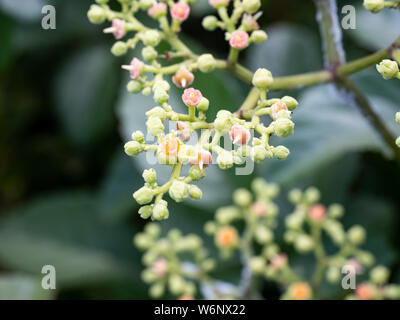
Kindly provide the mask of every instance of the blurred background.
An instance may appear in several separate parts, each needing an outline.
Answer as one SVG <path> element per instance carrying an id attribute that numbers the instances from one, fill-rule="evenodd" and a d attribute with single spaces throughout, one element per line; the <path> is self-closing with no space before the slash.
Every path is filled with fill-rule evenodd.
<path id="1" fill-rule="evenodd" d="M 151 98 L 126 93 L 127 77 L 120 67 L 124 60 L 112 56 L 109 50 L 114 40 L 100 31 L 105 27 L 90 25 L 86 16 L 91 0 L 0 0 L 0 298 L 52 299 L 148 299 L 147 289 L 140 279 L 141 255 L 132 244 L 132 236 L 143 228 L 145 222 L 137 214 L 137 206 L 131 195 L 142 184 L 141 171 L 148 166 L 144 158 L 131 159 L 123 153 L 123 145 L 133 130 L 144 129 L 144 112 L 155 105 Z M 224 172 L 211 166 L 207 177 L 200 184 L 205 193 L 202 201 L 187 201 L 182 204 L 170 204 L 171 218 L 161 224 L 165 232 L 174 225 L 185 233 L 194 232 L 202 235 L 203 224 L 212 218 L 216 208 L 230 203 L 233 190 L 238 187 L 248 187 L 252 178 L 257 175 L 280 184 L 282 190 L 279 200 L 281 222 L 292 210 L 285 197 L 290 188 L 314 185 L 321 189 L 323 204 L 338 202 L 346 207 L 345 227 L 357 223 L 363 225 L 369 234 L 365 248 L 375 253 L 377 262 L 388 266 L 392 271 L 391 282 L 400 283 L 400 220 L 400 168 L 388 158 L 390 152 L 354 106 L 343 95 L 337 94 L 328 84 L 316 87 L 274 93 L 275 97 L 291 94 L 301 103 L 294 116 L 296 134 L 280 142 L 292 150 L 288 160 L 281 162 L 270 160 L 258 166 L 252 176 L 235 176 L 234 170 Z M 260 23 L 270 39 L 262 45 L 251 47 L 241 59 L 252 71 L 261 66 L 268 67 L 276 77 L 321 69 L 324 65 L 313 1 L 284 0 L 278 1 L 264 0 Z M 362 0 L 350 2 L 357 7 L 357 30 L 344 30 L 344 44 L 348 61 L 388 46 L 398 35 L 400 20 L 397 12 L 387 11 L 375 16 L 361 8 Z M 367 95 L 379 114 L 393 131 L 400 135 L 393 116 L 400 108 L 400 81 L 384 81 L 373 67 L 352 77 Z M 225 73 L 217 72 L 210 75 L 197 74 L 193 85 L 211 100 L 211 116 L 220 108 L 237 110 L 249 88 Z M 201 29 L 202 16 L 214 13 L 206 0 L 201 0 L 193 7 L 191 20 L 183 25 L 185 39 L 198 52 L 211 52 L 221 59 L 227 55 L 227 45 L 222 32 L 208 32 Z M 220 264 L 214 276 L 237 283 L 240 270 L 238 257 Z M 41 9 L 46 3 L 56 7 L 56 30 L 41 30 Z M 48 263 L 56 268 L 57 290 L 41 290 L 42 267 Z M 280 290 L 274 283 L 261 282 L 264 298 L 279 298 Z M 291 261 L 300 269 L 312 271 L 312 257 L 295 258 Z M 322 296 L 340 298 L 342 293 L 335 287 L 325 286 Z M 203 236 L 212 254 L 217 255 L 211 238 Z M 171 102 L 181 108 L 176 89 Z M 339 1 L 339 10 L 350 1 Z M 159 176 L 166 178 L 168 171 L 162 171 Z M 125 59 L 130 60 L 134 52 Z"/>

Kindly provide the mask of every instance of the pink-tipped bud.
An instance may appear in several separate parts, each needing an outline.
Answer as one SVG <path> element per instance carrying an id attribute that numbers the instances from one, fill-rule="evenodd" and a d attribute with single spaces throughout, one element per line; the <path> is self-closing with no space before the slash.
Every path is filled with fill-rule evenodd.
<path id="1" fill-rule="evenodd" d="M 231 128 L 230 132 L 230 136 L 234 144 L 239 145 L 246 145 L 249 141 L 251 137 L 250 131 L 245 128 L 242 125 L 236 124 Z"/>
<path id="2" fill-rule="evenodd" d="M 212 160 L 212 156 L 210 152 L 205 150 L 198 150 L 197 154 L 197 158 L 193 159 L 189 161 L 190 165 L 199 165 L 200 169 L 206 168 L 207 167 L 211 164 Z"/>
<path id="3" fill-rule="evenodd" d="M 183 94 L 182 97 L 183 102 L 188 106 L 189 106 L 193 107 L 198 105 L 203 97 L 200 91 L 192 88 L 188 88 L 190 89 L 185 89 Z"/>
<path id="4" fill-rule="evenodd" d="M 219 7 L 226 6 L 229 4 L 230 0 L 209 0 L 209 3 L 212 7 L 217 8 Z"/>
<path id="5" fill-rule="evenodd" d="M 283 110 L 287 111 L 288 109 L 287 105 L 283 102 L 279 101 L 272 105 L 271 110 L 272 111 L 271 115 L 273 120 L 276 120 L 277 118 L 278 113 L 282 110 Z"/>
<path id="6" fill-rule="evenodd" d="M 258 30 L 260 27 L 257 21 L 257 18 L 252 16 L 251 14 L 247 13 L 246 12 L 243 16 L 242 22 L 246 29 L 251 30 Z"/>
<path id="7" fill-rule="evenodd" d="M 312 221 L 318 222 L 324 219 L 326 215 L 326 210 L 324 206 L 320 204 L 316 204 L 312 206 L 309 211 L 309 216 Z"/>
<path id="8" fill-rule="evenodd" d="M 247 32 L 239 30 L 232 32 L 232 34 L 229 42 L 231 47 L 237 49 L 243 49 L 247 47 L 249 42 L 249 36 Z"/>
<path id="9" fill-rule="evenodd" d="M 178 300 L 195 300 L 193 296 L 189 295 L 183 295 L 179 297 Z"/>
<path id="10" fill-rule="evenodd" d="M 135 58 L 133 58 L 130 64 L 131 65 L 124 65 L 123 64 L 122 69 L 128 70 L 130 73 L 131 79 L 136 80 L 140 75 L 142 70 L 143 64 L 139 59 Z"/>
<path id="11" fill-rule="evenodd" d="M 356 259 L 349 259 L 346 264 L 347 265 L 348 265 L 354 268 L 355 273 L 357 274 L 361 274 L 363 272 L 363 268 L 359 261 Z"/>
<path id="12" fill-rule="evenodd" d="M 369 284 L 365 283 L 358 285 L 355 292 L 356 296 L 361 300 L 372 300 L 373 298 L 373 289 Z"/>
<path id="13" fill-rule="evenodd" d="M 170 136 L 161 143 L 161 150 L 165 155 L 170 156 L 175 156 L 178 154 L 181 144 L 180 140 L 173 135 Z"/>
<path id="14" fill-rule="evenodd" d="M 167 272 L 168 264 L 165 258 L 159 258 L 153 263 L 152 268 L 153 272 L 159 277 L 163 277 Z"/>
<path id="15" fill-rule="evenodd" d="M 148 15 L 153 18 L 156 19 L 166 15 L 167 11 L 167 5 L 164 3 L 160 2 L 155 4 L 151 7 L 148 10 Z"/>
<path id="16" fill-rule="evenodd" d="M 120 39 L 124 37 L 126 33 L 125 28 L 125 22 L 122 20 L 118 19 L 114 19 L 112 22 L 112 26 L 103 30 L 104 33 L 112 33 L 116 39 Z"/>
<path id="17" fill-rule="evenodd" d="M 283 254 L 278 254 L 274 256 L 270 259 L 270 267 L 275 270 L 279 270 L 280 269 L 285 265 L 287 264 L 288 258 L 286 254 L 282 253 Z"/>
<path id="18" fill-rule="evenodd" d="M 193 73 L 192 73 L 186 69 L 180 69 L 177 73 L 176 72 L 172 78 L 173 83 L 178 87 L 180 88 L 184 88 L 192 84 L 194 80 L 194 76 Z"/>
<path id="19" fill-rule="evenodd" d="M 190 8 L 188 4 L 184 2 L 178 2 L 174 4 L 170 11 L 171 17 L 176 20 L 183 21 L 185 21 L 188 17 L 190 13 Z"/>
<path id="20" fill-rule="evenodd" d="M 187 122 L 179 121 L 177 123 L 177 128 L 179 137 L 185 142 L 189 140 L 191 135 L 190 130 L 189 124 Z"/>
<path id="21" fill-rule="evenodd" d="M 263 217 L 266 216 L 267 212 L 267 210 L 266 205 L 262 202 L 258 201 L 254 203 L 253 203 L 251 207 L 250 208 L 251 212 L 255 214 L 255 215 L 259 217 Z"/>

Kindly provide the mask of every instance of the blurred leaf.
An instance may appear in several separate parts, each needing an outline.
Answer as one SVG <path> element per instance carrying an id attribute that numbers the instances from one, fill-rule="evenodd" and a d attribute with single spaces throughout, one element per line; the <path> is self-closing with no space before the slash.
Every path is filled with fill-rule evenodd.
<path id="1" fill-rule="evenodd" d="M 32 21 L 40 19 L 42 7 L 46 4 L 43 0 L 17 0 L 19 1 L 11 0 L 0 0 L 0 10 L 1 10 L 18 19 L 26 21 Z"/>
<path id="2" fill-rule="evenodd" d="M 13 30 L 14 25 L 10 18 L 9 18 L 5 16 L 0 12 L 0 36 L 2 43 L 1 42 L 0 59 L 0 72 L 4 69 L 9 66 L 10 61 L 12 57 L 13 48 L 12 44 Z"/>
<path id="3" fill-rule="evenodd" d="M 247 65 L 254 71 L 261 67 L 265 67 L 271 71 L 274 77 L 313 71 L 318 70 L 322 68 L 322 59 L 320 46 L 317 35 L 311 31 L 307 27 L 291 24 L 278 24 L 270 27 L 265 30 L 268 35 L 268 40 L 260 45 L 250 47 L 247 61 Z"/>
<path id="4" fill-rule="evenodd" d="M 79 287 L 90 284 L 98 284 L 125 277 L 139 284 L 139 275 L 141 268 L 138 254 L 131 243 L 133 231 L 126 225 L 110 226 L 101 222 L 96 211 L 97 205 L 96 198 L 84 193 L 78 194 L 70 194 L 66 193 L 40 198 L 24 208 L 13 213 L 0 224 L 0 260 L 2 264 L 17 270 L 27 272 L 40 277 L 43 265 L 53 265 L 56 270 L 57 288 L 74 287 Z"/>
<path id="5" fill-rule="evenodd" d="M 72 143 L 82 147 L 86 146 L 98 141 L 106 131 L 110 129 L 113 119 L 113 101 L 117 86 L 118 80 L 117 68 L 115 64 L 115 60 L 105 47 L 92 47 L 80 51 L 69 59 L 62 67 L 55 80 L 55 104 L 57 115 L 65 133 Z"/>
<path id="6" fill-rule="evenodd" d="M 385 199 L 376 196 L 372 194 L 364 194 L 359 195 L 358 197 L 352 198 L 349 207 L 346 211 L 345 222 L 348 227 L 355 224 L 359 224 L 366 228 L 367 234 L 367 240 L 364 247 L 375 255 L 376 260 L 376 264 L 383 264 L 389 266 L 393 263 L 396 256 L 396 252 L 392 245 L 395 240 L 396 232 L 393 228 L 394 225 L 398 225 L 398 216 L 395 209 L 392 204 Z"/>
<path id="7" fill-rule="evenodd" d="M 56 29 L 44 30 L 38 22 L 19 24 L 14 35 L 14 43 L 20 52 L 27 51 L 33 51 L 54 50 L 63 45 L 68 41 L 73 44 L 79 42 L 91 40 L 96 43 L 100 43 L 109 40 L 113 39 L 101 33 L 102 26 L 91 24 L 87 17 L 87 12 L 90 6 L 94 2 L 91 0 L 77 0 L 73 1 L 55 0 L 46 0 L 46 4 L 53 5 L 56 9 Z"/>
<path id="8" fill-rule="evenodd" d="M 369 124 L 355 108 L 347 103 L 337 102 L 328 90 L 327 86 L 308 89 L 301 97 L 298 109 L 294 112 L 295 132 L 291 137 L 282 140 L 277 138 L 273 140 L 274 145 L 282 143 L 290 149 L 291 153 L 287 160 L 283 161 L 273 160 L 267 161 L 260 166 L 261 173 L 268 178 L 280 183 L 288 183 L 312 173 L 319 168 L 336 160 L 347 152 L 362 151 L 379 151 L 388 152 L 387 148 Z M 379 97 L 374 96 L 370 99 L 380 115 L 395 127 L 394 120 L 390 121 L 398 107 L 390 102 Z"/>
<path id="9" fill-rule="evenodd" d="M 385 99 L 397 105 L 400 100 L 400 81 L 388 81 L 384 79 L 377 71 L 375 67 L 372 67 L 367 69 L 360 72 L 353 76 L 358 86 L 361 90 L 369 95 L 380 97 Z"/>
<path id="10" fill-rule="evenodd" d="M 98 207 L 101 214 L 107 221 L 119 221 L 127 217 L 130 212 L 137 205 L 135 201 L 132 197 L 132 193 L 142 185 L 142 178 L 138 171 L 134 167 L 132 161 L 122 150 L 116 154 L 103 181 L 98 194 Z"/>
<path id="11" fill-rule="evenodd" d="M 378 14 L 373 14 L 361 6 L 356 8 L 357 16 L 357 25 L 356 29 L 351 29 L 347 31 L 353 38 L 357 42 L 371 50 L 377 50 L 385 48 L 391 45 L 399 35 L 400 23 L 399 15 L 397 10 L 384 10 Z"/>
<path id="12" fill-rule="evenodd" d="M 194 3 L 191 9 L 194 15 L 199 16 L 203 16 L 203 15 L 216 13 L 215 9 L 210 5 L 208 0 L 199 0 L 198 2 Z"/>
<path id="13" fill-rule="evenodd" d="M 36 278 L 31 276 L 19 274 L 2 274 L 0 277 L 0 300 L 42 300 L 51 299 L 53 295 L 54 291 L 52 290 L 46 290 L 42 288 L 41 283 L 42 278 Z"/>

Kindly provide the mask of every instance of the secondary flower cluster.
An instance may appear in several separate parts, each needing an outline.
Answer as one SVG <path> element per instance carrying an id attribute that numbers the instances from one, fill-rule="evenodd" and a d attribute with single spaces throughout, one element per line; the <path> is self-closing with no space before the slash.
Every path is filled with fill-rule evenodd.
<path id="1" fill-rule="evenodd" d="M 146 184 L 132 195 L 140 205 L 145 205 L 138 211 L 142 218 L 150 218 L 154 220 L 163 220 L 169 217 L 167 202 L 162 198 L 167 192 L 171 198 L 177 202 L 181 202 L 187 198 L 200 199 L 203 192 L 196 186 L 189 183 L 202 179 L 205 175 L 205 169 L 212 164 L 213 156 L 220 169 L 224 170 L 247 161 L 261 162 L 268 158 L 285 159 L 289 154 L 289 150 L 283 146 L 270 146 L 269 139 L 273 134 L 281 138 L 287 137 L 294 132 L 294 124 L 291 120 L 291 112 L 297 105 L 295 98 L 287 97 L 280 99 L 266 99 L 266 89 L 273 81 L 271 73 L 265 69 L 259 69 L 254 76 L 253 83 L 260 89 L 260 97 L 259 106 L 248 121 L 239 118 L 239 116 L 226 110 L 220 110 L 213 122 L 207 122 L 205 113 L 209 106 L 209 102 L 200 91 L 193 88 L 186 89 L 182 96 L 182 101 L 187 106 L 188 114 L 177 113 L 167 104 L 155 107 L 146 113 L 147 119 L 146 124 L 148 133 L 157 138 L 155 144 L 146 144 L 143 132 L 136 131 L 132 135 L 132 140 L 125 144 L 125 152 L 132 157 L 144 152 L 151 151 L 155 152 L 159 163 L 173 167 L 170 180 L 159 186 L 155 169 L 144 170 L 143 176 Z M 200 131 L 199 138 L 194 146 L 186 143 L 196 131 Z M 177 129 L 165 132 L 165 125 L 166 119 L 175 123 Z M 155 85 L 169 91 L 168 82 L 160 80 Z M 265 126 L 261 121 L 261 115 L 268 115 L 273 119 Z M 182 176 L 182 165 L 190 165 L 188 176 Z M 224 136 L 229 139 L 224 139 L 224 148 L 220 142 Z M 252 137 L 252 131 L 257 135 Z"/>
<path id="2" fill-rule="evenodd" d="M 365 8 L 373 13 L 378 13 L 382 11 L 385 7 L 388 8 L 399 9 L 400 7 L 400 0 L 389 1 L 381 0 L 364 0 L 364 6 Z"/>
<path id="3" fill-rule="evenodd" d="M 137 234 L 134 239 L 136 246 L 142 250 L 147 250 L 143 257 L 143 262 L 146 267 L 142 274 L 143 281 L 151 285 L 149 292 L 151 297 L 158 298 L 165 295 L 168 290 L 173 296 L 177 296 L 182 300 L 189 300 L 193 299 L 197 289 L 195 281 L 206 281 L 208 272 L 214 268 L 215 264 L 214 260 L 207 258 L 207 253 L 203 247 L 201 238 L 193 234 L 184 236 L 176 229 L 170 230 L 166 237 L 160 237 L 161 230 L 158 224 L 150 223 L 145 226 L 144 232 Z"/>
<path id="4" fill-rule="evenodd" d="M 291 261 L 287 253 L 283 252 L 279 246 L 273 230 L 277 227 L 278 206 L 272 201 L 279 195 L 279 187 L 257 177 L 252 183 L 252 192 L 242 188 L 233 193 L 234 205 L 218 209 L 215 215 L 215 220 L 207 222 L 204 229 L 206 234 L 212 235 L 223 259 L 229 258 L 235 250 L 240 252 L 245 272 L 248 284 L 243 286 L 242 282 L 226 296 L 240 297 L 249 290 L 250 282 L 256 277 L 262 277 L 269 281 L 277 282 L 282 288 L 283 293 L 280 299 L 303 300 L 320 298 L 317 291 L 322 282 L 326 281 L 332 285 L 341 286 L 343 277 L 352 275 L 356 289 L 345 295 L 345 299 L 400 299 L 400 285 L 388 284 L 389 270 L 380 264 L 369 271 L 369 280 L 358 283 L 359 278 L 374 264 L 374 258 L 372 254 L 359 248 L 366 239 L 366 233 L 363 227 L 356 225 L 345 231 L 339 220 L 344 214 L 343 206 L 335 203 L 327 207 L 319 203 L 320 192 L 312 186 L 304 191 L 296 189 L 289 192 L 289 199 L 295 206 L 294 211 L 286 216 L 284 240 L 300 254 L 312 253 L 315 257 L 315 270 L 311 279 Z M 141 247 L 149 249 L 148 253 L 159 250 L 150 239 L 140 238 Z M 209 277 L 198 278 L 200 284 L 205 280 L 208 284 L 220 282 Z M 159 255 L 153 253 L 151 261 L 144 263 L 152 268 Z M 192 270 L 203 270 L 204 260 L 200 260 Z M 335 252 L 329 247 L 329 255 L 325 247 L 328 241 L 338 248 Z M 137 237 L 145 237 L 146 233 Z M 203 271 L 211 270 L 211 267 Z"/>

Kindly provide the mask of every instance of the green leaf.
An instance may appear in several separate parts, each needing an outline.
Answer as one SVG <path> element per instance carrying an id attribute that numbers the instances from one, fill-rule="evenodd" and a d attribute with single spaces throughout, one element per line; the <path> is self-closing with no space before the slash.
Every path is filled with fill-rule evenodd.
<path id="1" fill-rule="evenodd" d="M 254 71 L 260 67 L 264 67 L 268 69 L 272 72 L 274 77 L 295 74 L 322 69 L 322 60 L 320 46 L 318 39 L 318 35 L 314 33 L 307 27 L 291 24 L 277 24 L 266 29 L 268 36 L 268 40 L 260 45 L 255 45 L 250 47 L 247 61 L 247 65 Z"/>
<path id="2" fill-rule="evenodd" d="M 114 59 L 107 48 L 101 46 L 97 47 L 91 47 L 80 51 L 63 64 L 55 80 L 55 100 L 56 114 L 65 133 L 72 143 L 82 147 L 87 146 L 98 141 L 111 127 L 113 119 L 113 101 L 117 87 L 118 79 L 117 67 Z"/>
<path id="3" fill-rule="evenodd" d="M 2 42 L 1 46 L 0 55 L 0 72 L 6 68 L 10 65 L 10 62 L 13 57 L 13 42 L 12 44 L 13 36 L 13 30 L 14 24 L 11 19 L 3 15 L 0 11 L 0 37 Z"/>
<path id="4" fill-rule="evenodd" d="M 24 21 L 34 21 L 39 19 L 41 15 L 41 11 L 42 7 L 46 4 L 43 0 L 17 0 L 19 1 L 11 0 L 0 0 L 0 10 L 14 17 Z"/>
<path id="5" fill-rule="evenodd" d="M 139 277 L 141 268 L 138 253 L 132 245 L 131 241 L 134 230 L 125 225 L 109 225 L 102 222 L 97 211 L 97 202 L 95 197 L 84 193 L 64 193 L 40 198 L 24 208 L 12 213 L 0 223 L 0 260 L 2 265 L 40 277 L 43 265 L 53 265 L 56 270 L 56 279 L 57 289 L 62 289 L 68 287 L 80 287 L 91 284 L 99 285 L 117 279 L 125 278 L 137 285 L 141 284 Z"/>
<path id="6" fill-rule="evenodd" d="M 332 163 L 348 152 L 371 151 L 380 151 L 387 154 L 388 148 L 358 110 L 345 101 L 339 102 L 332 96 L 327 86 L 308 89 L 299 100 L 299 106 L 293 117 L 295 124 L 295 133 L 289 138 L 281 139 L 274 137 L 273 145 L 282 144 L 288 147 L 291 152 L 287 160 L 283 161 L 274 160 L 266 161 L 260 166 L 260 172 L 269 179 L 281 183 L 288 183 L 311 174 L 325 165 Z M 390 124 L 393 130 L 396 126 L 393 117 L 397 107 L 389 101 L 376 96 L 371 96 L 371 102 L 381 116 Z"/>
<path id="7" fill-rule="evenodd" d="M 216 10 L 210 5 L 208 0 L 200 0 L 192 6 L 191 10 L 195 16 L 201 16 L 209 14 L 216 14 Z"/>
<path id="8" fill-rule="evenodd" d="M 42 288 L 41 283 L 41 278 L 38 278 L 23 274 L 4 274 L 0 276 L 0 300 L 45 300 L 53 298 L 54 290 L 46 290 Z"/>
<path id="9" fill-rule="evenodd" d="M 367 234 L 367 240 L 364 246 L 374 254 L 376 259 L 376 264 L 381 264 L 389 266 L 396 261 L 396 252 L 393 246 L 396 241 L 396 233 L 393 226 L 398 225 L 398 220 L 395 207 L 385 199 L 372 194 L 365 193 L 360 195 L 357 197 L 353 197 L 347 209 L 344 221 L 348 227 L 355 224 L 359 224 L 366 228 Z"/>
<path id="10" fill-rule="evenodd" d="M 137 205 L 131 194 L 136 190 L 141 187 L 142 179 L 140 174 L 133 165 L 133 161 L 121 150 L 115 156 L 105 177 L 98 193 L 98 204 L 99 212 L 106 221 L 115 222 L 125 220 Z"/>
<path id="11" fill-rule="evenodd" d="M 377 50 L 385 48 L 391 45 L 399 35 L 400 26 L 400 22 L 398 10 L 392 10 L 386 9 L 378 14 L 373 14 L 361 6 L 357 8 L 357 25 L 356 29 L 351 29 L 347 31 L 353 39 L 370 50 Z"/>

